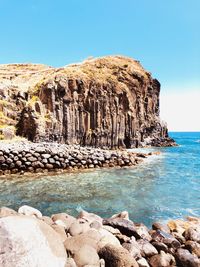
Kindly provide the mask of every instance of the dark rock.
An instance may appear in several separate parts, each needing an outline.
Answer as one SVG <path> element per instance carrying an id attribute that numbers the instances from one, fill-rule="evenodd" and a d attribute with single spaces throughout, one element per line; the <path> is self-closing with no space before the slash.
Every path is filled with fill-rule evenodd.
<path id="1" fill-rule="evenodd" d="M 134 223 L 128 220 L 119 218 L 111 218 L 109 219 L 104 219 L 103 222 L 104 225 L 109 225 L 120 230 L 121 233 L 130 237 L 133 236 L 137 238 L 138 240 L 140 237 L 140 236 L 137 232 L 137 231 L 136 227 Z"/>
<path id="2" fill-rule="evenodd" d="M 5 162 L 5 160 L 4 156 L 0 156 L 0 162 L 1 164 Z"/>
<path id="3" fill-rule="evenodd" d="M 200 267 L 200 258 L 199 260 L 197 256 L 191 254 L 188 250 L 180 248 L 181 249 L 178 249 L 175 255 L 175 257 L 177 261 L 177 263 L 181 265 L 183 267 Z"/>
<path id="4" fill-rule="evenodd" d="M 4 68 L 3 75 L 0 72 L 0 80 L 2 84 L 6 86 L 8 81 L 14 85 L 6 89 L 9 105 L 5 108 L 4 115 L 8 114 L 17 130 L 17 134 L 25 137 L 31 141 L 53 141 L 62 143 L 73 144 L 77 143 L 83 145 L 99 147 L 116 148 L 125 147 L 125 148 L 142 146 L 143 145 L 173 145 L 174 143 L 168 136 L 166 125 L 159 120 L 159 104 L 160 84 L 157 80 L 152 78 L 150 73 L 143 68 L 138 61 L 122 56 L 107 56 L 67 67 L 54 69 L 49 67 L 34 66 L 35 71 L 32 71 L 34 64 L 27 64 L 25 69 L 23 64 L 17 67 L 17 75 L 15 75 L 16 70 L 16 66 L 11 64 L 1 67 Z M 22 87 L 25 97 L 21 97 Z M 24 83 L 24 75 L 27 79 Z M 39 148 L 39 152 L 43 151 Z"/>
<path id="5" fill-rule="evenodd" d="M 158 251 L 159 253 L 162 249 L 162 251 L 167 252 L 168 252 L 168 248 L 167 245 L 161 242 L 154 242 L 156 241 L 152 242 L 152 244 Z"/>
<path id="6" fill-rule="evenodd" d="M 158 230 L 152 234 L 152 237 L 153 241 L 160 242 L 164 243 L 165 244 L 170 248 L 172 248 L 176 249 L 181 247 L 181 245 L 179 241 L 174 237 L 172 235 L 162 231 Z"/>
<path id="7" fill-rule="evenodd" d="M 163 232 L 170 233 L 170 231 L 169 227 L 165 224 L 159 223 L 160 222 L 155 222 L 154 224 L 153 222 L 152 229 L 155 230 L 159 230 Z"/>
<path id="8" fill-rule="evenodd" d="M 45 164 L 45 167 L 48 169 L 53 169 L 55 167 L 51 164 Z"/>
<path id="9" fill-rule="evenodd" d="M 200 244 L 194 241 L 187 241 L 185 244 L 185 248 L 191 252 L 193 254 L 195 254 L 199 259 L 200 257 Z"/>

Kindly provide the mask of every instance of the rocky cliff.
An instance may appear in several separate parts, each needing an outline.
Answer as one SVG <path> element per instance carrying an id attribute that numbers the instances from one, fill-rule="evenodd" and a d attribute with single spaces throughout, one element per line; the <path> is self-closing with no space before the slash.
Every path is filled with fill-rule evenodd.
<path id="1" fill-rule="evenodd" d="M 145 145 L 155 145 L 159 146 L 174 145 L 173 140 L 169 138 L 166 126 L 159 118 L 159 103 L 160 83 L 155 79 L 153 79 L 150 73 L 143 69 L 139 62 L 129 58 L 120 56 L 109 56 L 100 58 L 87 60 L 79 64 L 74 64 L 59 68 L 54 68 L 37 64 L 16 64 L 0 65 L 0 122 L 1 138 L 11 138 L 15 131 L 17 135 L 23 136 L 32 141 L 54 141 L 69 144 L 78 144 L 99 147 L 119 148 L 122 147 L 130 148 Z"/>

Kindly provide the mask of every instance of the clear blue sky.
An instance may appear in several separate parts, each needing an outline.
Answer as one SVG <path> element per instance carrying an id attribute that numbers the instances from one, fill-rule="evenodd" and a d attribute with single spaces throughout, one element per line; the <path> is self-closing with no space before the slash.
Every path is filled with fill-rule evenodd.
<path id="1" fill-rule="evenodd" d="M 114 54 L 126 55 L 140 60 L 144 67 L 152 72 L 153 76 L 159 79 L 163 86 L 163 92 L 200 91 L 200 0 L 122 0 L 56 0 L 0 0 L 0 63 L 25 62 L 43 63 L 54 66 L 62 66 L 74 62 L 80 61 L 90 56 L 100 56 Z"/>

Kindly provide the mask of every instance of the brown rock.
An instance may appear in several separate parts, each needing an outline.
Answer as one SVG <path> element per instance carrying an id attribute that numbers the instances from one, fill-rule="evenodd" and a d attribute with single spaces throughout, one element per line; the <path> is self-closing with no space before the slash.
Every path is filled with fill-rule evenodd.
<path id="1" fill-rule="evenodd" d="M 158 252 L 154 246 L 146 240 L 141 239 L 136 242 L 138 243 L 142 256 L 145 257 L 150 257 L 154 255 L 158 254 Z"/>
<path id="2" fill-rule="evenodd" d="M 141 254 L 140 247 L 136 241 L 132 240 L 131 242 L 123 243 L 122 245 L 125 249 L 129 251 L 130 255 L 137 260 L 141 258 L 142 257 Z"/>
<path id="3" fill-rule="evenodd" d="M 77 265 L 81 267 L 88 266 L 100 267 L 99 266 L 99 260 L 100 260 L 98 255 L 96 251 L 93 247 L 86 245 L 84 245 L 80 248 L 81 249 L 77 251 L 74 256 L 74 259 Z"/>
<path id="4" fill-rule="evenodd" d="M 65 249 L 72 255 L 73 255 L 78 251 L 79 251 L 82 246 L 87 245 L 92 247 L 96 249 L 98 248 L 98 244 L 101 238 L 101 236 L 98 231 L 94 230 L 96 229 L 92 229 L 87 232 L 82 234 L 70 237 L 67 238 L 64 243 Z"/>
<path id="5" fill-rule="evenodd" d="M 116 247 L 112 245 L 105 245 L 99 252 L 99 256 L 105 260 L 106 267 L 138 267 L 138 263 L 135 260 L 129 253 L 126 249 L 118 247 Z"/>
<path id="6" fill-rule="evenodd" d="M 160 254 L 152 256 L 149 261 L 151 267 L 166 267 L 175 266 L 175 260 L 173 256 L 167 253 L 167 255 L 165 252 L 161 251 Z"/>
<path id="7" fill-rule="evenodd" d="M 162 249 L 162 251 L 167 252 L 168 252 L 168 248 L 167 245 L 161 242 L 154 242 L 156 241 L 152 242 L 152 244 L 158 251 L 159 253 Z"/>
<path id="8" fill-rule="evenodd" d="M 169 229 L 168 225 L 157 222 L 155 222 L 154 224 L 153 222 L 152 229 L 155 230 L 160 230 L 167 233 L 170 233 L 170 229 Z"/>
<path id="9" fill-rule="evenodd" d="M 153 241 L 160 242 L 164 243 L 165 244 L 170 248 L 176 249 L 181 247 L 181 245 L 179 241 L 172 235 L 165 232 L 163 232 L 159 230 L 158 230 L 152 234 L 152 237 Z"/>
<path id="10" fill-rule="evenodd" d="M 2 125 L 9 122 L 18 129 L 17 134 L 23 136 L 32 141 L 53 141 L 71 144 L 77 143 L 82 145 L 113 148 L 124 147 L 137 147 L 143 144 L 160 146 L 171 145 L 174 143 L 168 136 L 166 125 L 161 122 L 159 118 L 159 103 L 160 83 L 151 77 L 150 73 L 143 69 L 139 62 L 129 58 L 121 56 L 108 56 L 104 57 L 85 61 L 81 64 L 75 64 L 61 68 L 54 68 L 42 65 L 30 64 L 15 64 L 1 65 L 1 70 L 0 77 L 1 87 L 6 87 L 6 106 L 3 110 L 4 117 L 0 119 Z M 20 95 L 23 90 L 23 99 Z"/>
<path id="11" fill-rule="evenodd" d="M 199 260 L 197 256 L 191 254 L 188 250 L 180 248 L 181 249 L 178 249 L 175 255 L 175 257 L 177 261 L 177 263 L 184 267 L 200 267 L 200 258 Z"/>
<path id="12" fill-rule="evenodd" d="M 186 240 L 196 241 L 196 242 L 200 243 L 200 228 L 198 232 L 196 229 L 195 229 L 191 227 L 187 229 L 186 229 L 184 233 L 183 232 L 183 236 L 184 236 Z"/>
<path id="13" fill-rule="evenodd" d="M 189 250 L 192 254 L 195 254 L 199 259 L 200 257 L 200 244 L 196 242 L 192 241 L 187 241 L 185 244 L 185 248 Z"/>

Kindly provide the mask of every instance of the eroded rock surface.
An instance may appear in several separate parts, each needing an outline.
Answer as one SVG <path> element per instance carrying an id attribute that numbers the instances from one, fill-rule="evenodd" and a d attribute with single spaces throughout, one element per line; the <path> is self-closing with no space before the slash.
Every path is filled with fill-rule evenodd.
<path id="1" fill-rule="evenodd" d="M 74 64 L 61 68 L 52 68 L 47 66 L 32 64 L 18 64 L 0 65 L 0 111 L 1 115 L 0 124 L 2 125 L 1 134 L 1 138 L 12 138 L 16 130 L 18 135 L 23 136 L 32 141 L 55 141 L 70 144 L 76 144 L 93 146 L 98 147 L 117 148 L 124 147 L 128 148 L 146 145 L 153 145 L 157 146 L 174 145 L 173 141 L 168 136 L 166 125 L 162 123 L 159 117 L 159 100 L 160 84 L 157 80 L 152 78 L 150 73 L 143 69 L 139 62 L 132 59 L 120 56 L 109 56 L 107 57 L 87 60 L 80 64 Z"/>

